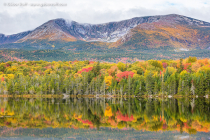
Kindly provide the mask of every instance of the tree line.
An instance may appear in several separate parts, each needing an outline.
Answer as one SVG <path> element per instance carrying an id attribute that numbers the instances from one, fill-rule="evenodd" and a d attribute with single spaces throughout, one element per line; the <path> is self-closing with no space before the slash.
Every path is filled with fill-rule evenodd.
<path id="1" fill-rule="evenodd" d="M 188 57 L 190 58 L 175 60 L 159 60 L 137 61 L 133 63 L 121 63 L 123 62 L 115 63 L 88 61 L 56 61 L 50 62 L 39 60 L 41 61 L 26 61 L 20 62 L 16 61 L 0 62 L 0 94 L 13 95 L 33 94 L 41 95 L 56 94 L 83 95 L 93 95 L 98 96 L 102 95 L 107 96 L 132 96 L 155 95 L 163 95 L 202 96 L 208 95 L 210 91 L 210 87 L 209 83 L 210 79 L 210 59 L 198 59 L 195 57 Z"/>

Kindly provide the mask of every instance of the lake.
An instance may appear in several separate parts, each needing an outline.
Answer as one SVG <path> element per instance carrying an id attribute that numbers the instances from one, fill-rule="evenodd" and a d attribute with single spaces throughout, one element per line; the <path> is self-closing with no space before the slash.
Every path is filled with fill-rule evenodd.
<path id="1" fill-rule="evenodd" d="M 209 109 L 210 105 L 210 99 L 206 98 L 127 98 L 105 98 L 68 98 L 64 99 L 60 98 L 0 98 L 0 139 L 10 139 L 14 140 L 25 139 L 98 139 L 105 139 L 210 139 L 210 113 Z"/>

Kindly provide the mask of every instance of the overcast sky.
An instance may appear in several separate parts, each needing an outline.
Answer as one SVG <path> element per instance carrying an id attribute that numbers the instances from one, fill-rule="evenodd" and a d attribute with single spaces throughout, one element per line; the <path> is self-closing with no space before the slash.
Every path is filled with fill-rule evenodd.
<path id="1" fill-rule="evenodd" d="M 49 20 L 59 18 L 63 18 L 76 21 L 82 23 L 90 23 L 94 24 L 99 23 L 104 23 L 114 21 L 118 21 L 135 17 L 148 16 L 159 15 L 174 14 L 178 14 L 210 22 L 210 0 L 24 0 L 0 0 L 0 33 L 8 35 L 17 33 L 29 30 L 32 30 L 37 27 Z M 32 4 L 56 4 L 57 2 L 60 6 L 32 6 Z"/>

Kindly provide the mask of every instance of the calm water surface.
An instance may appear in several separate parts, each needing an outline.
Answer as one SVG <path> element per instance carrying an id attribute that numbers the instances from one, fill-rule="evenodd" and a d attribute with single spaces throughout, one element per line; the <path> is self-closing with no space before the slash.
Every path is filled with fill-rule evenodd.
<path id="1" fill-rule="evenodd" d="M 187 98 L 173 99 L 175 98 L 165 99 L 160 98 L 155 99 L 147 98 L 148 99 L 136 98 L 127 99 L 123 98 L 110 98 L 112 99 L 101 98 L 97 99 L 93 98 L 73 98 L 67 99 L 45 98 L 41 98 L 37 99 L 33 98 L 0 98 L 0 139 L 10 139 L 14 140 L 25 139 L 100 139 L 205 139 L 210 139 L 210 113 L 209 109 L 210 105 L 210 99 L 202 98 Z"/>

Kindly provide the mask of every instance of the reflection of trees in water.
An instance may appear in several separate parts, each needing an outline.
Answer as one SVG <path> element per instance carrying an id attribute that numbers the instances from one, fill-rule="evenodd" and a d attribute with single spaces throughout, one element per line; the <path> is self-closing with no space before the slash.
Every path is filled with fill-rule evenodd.
<path id="1" fill-rule="evenodd" d="M 139 98 L 141 99 L 133 98 L 115 98 L 111 99 L 101 98 L 96 99 L 92 98 L 78 98 L 80 99 L 72 98 L 65 99 L 51 98 L 52 99 L 47 98 L 37 99 L 33 98 L 29 99 L 25 98 L 0 98 L 1 111 L 0 114 L 0 126 L 25 127 L 37 127 L 41 128 L 46 127 L 65 127 L 88 128 L 112 127 L 116 127 L 120 128 L 129 127 L 136 129 L 143 129 L 152 131 L 165 130 L 178 130 L 182 133 L 184 131 L 194 135 L 198 131 L 208 131 L 210 125 L 209 110 L 210 104 L 209 99 L 201 98 L 189 98 L 173 99 L 175 98 L 165 99 Z"/>

